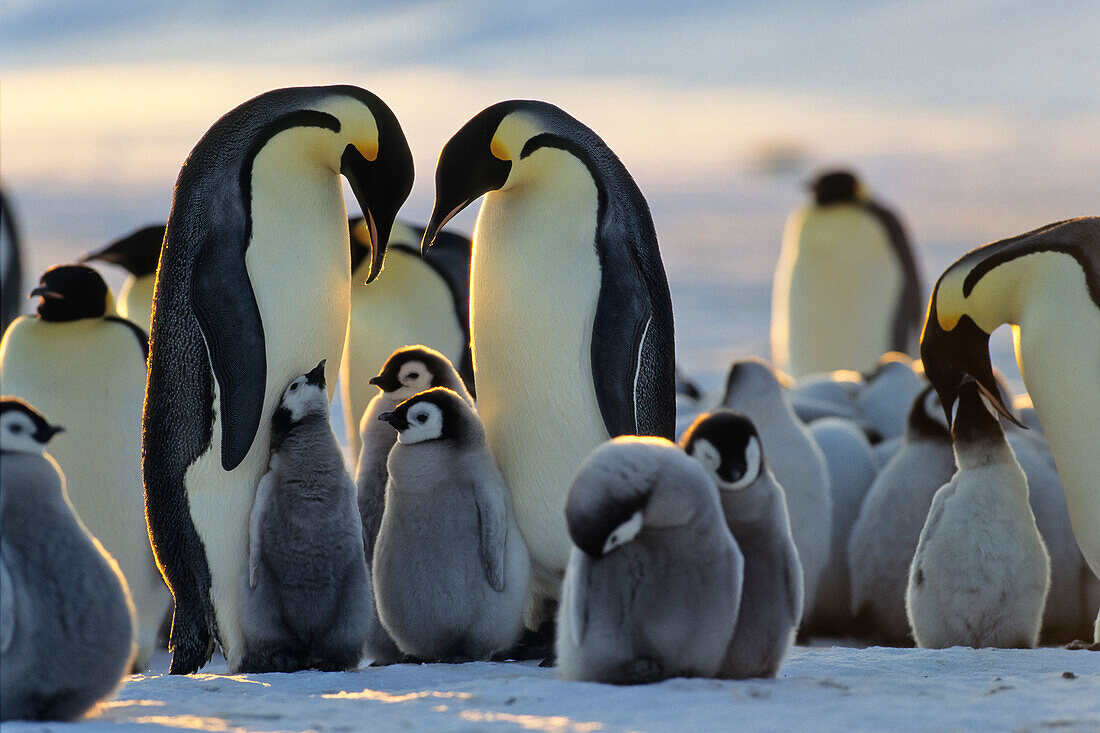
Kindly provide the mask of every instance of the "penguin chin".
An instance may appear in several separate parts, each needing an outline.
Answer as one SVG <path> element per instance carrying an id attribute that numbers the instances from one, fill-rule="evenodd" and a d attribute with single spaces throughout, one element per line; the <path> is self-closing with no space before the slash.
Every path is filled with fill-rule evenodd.
<path id="1" fill-rule="evenodd" d="M 643 525 L 643 515 L 641 510 L 638 510 L 626 521 L 621 524 L 612 531 L 605 542 L 602 551 L 602 556 L 606 556 L 611 552 L 634 539 L 640 531 Z"/>

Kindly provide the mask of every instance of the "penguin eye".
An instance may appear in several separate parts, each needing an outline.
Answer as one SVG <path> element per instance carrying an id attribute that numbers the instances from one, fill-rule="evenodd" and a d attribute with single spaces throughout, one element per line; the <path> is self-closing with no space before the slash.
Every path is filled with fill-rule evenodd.
<path id="1" fill-rule="evenodd" d="M 10 427 L 9 431 L 15 434 L 23 433 L 23 427 L 17 424 Z"/>
<path id="2" fill-rule="evenodd" d="M 407 375 L 409 379 L 414 380 L 418 378 L 419 377 L 419 373 L 414 371 L 415 372 L 411 372 Z"/>
<path id="3" fill-rule="evenodd" d="M 417 422 L 422 423 L 426 422 L 428 417 L 426 414 L 422 413 L 417 416 Z"/>
<path id="4" fill-rule="evenodd" d="M 291 390 L 292 391 L 298 390 L 297 389 L 299 385 L 298 384 L 298 383 L 293 383 L 290 388 Z"/>

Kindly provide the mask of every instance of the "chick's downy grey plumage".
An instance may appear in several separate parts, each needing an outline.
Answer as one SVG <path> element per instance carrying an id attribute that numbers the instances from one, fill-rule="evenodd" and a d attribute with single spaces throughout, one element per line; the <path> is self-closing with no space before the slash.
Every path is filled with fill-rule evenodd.
<path id="1" fill-rule="evenodd" d="M 240 667 L 248 672 L 289 671 L 310 667 L 325 670 L 354 669 L 361 656 L 370 604 L 369 580 L 362 552 L 361 524 L 355 501 L 355 488 L 330 425 L 323 361 L 313 370 L 289 383 L 273 416 L 272 451 L 268 473 L 261 479 L 250 519 L 249 568 L 243 591 L 245 650 Z"/>
<path id="2" fill-rule="evenodd" d="M 714 676 L 719 673 L 738 618 L 744 560 L 723 519 L 716 488 L 704 469 L 666 439 L 618 437 L 601 445 L 583 462 L 567 497 L 566 518 L 574 545 L 563 584 L 556 645 L 558 674 L 564 679 L 597 681 L 620 684 L 646 683 L 674 676 Z"/>
<path id="3" fill-rule="evenodd" d="M 701 416 L 682 437 L 680 446 L 710 472 L 716 484 L 727 524 L 744 557 L 744 579 L 737 625 L 718 676 L 733 678 L 775 677 L 783 659 L 792 642 L 802 614 L 803 600 L 802 568 L 791 533 L 784 492 L 768 468 L 755 428 L 750 420 L 730 410 L 720 409 Z"/>
<path id="4" fill-rule="evenodd" d="M 375 544 L 382 519 L 385 501 L 385 489 L 388 477 L 387 460 L 398 435 L 391 425 L 379 420 L 380 415 L 392 411 L 402 402 L 420 392 L 435 387 L 445 387 L 454 391 L 472 406 L 473 401 L 455 367 L 440 351 L 421 345 L 400 348 L 389 357 L 378 375 L 368 381 L 380 390 L 370 401 L 360 423 L 361 449 L 356 476 L 358 506 L 362 521 L 364 551 L 369 572 L 373 561 Z M 376 664 L 386 664 L 398 661 L 402 654 L 382 626 L 373 603 L 371 605 L 368 637 L 364 654 Z"/>
<path id="5" fill-rule="evenodd" d="M 425 660 L 457 661 L 486 658 L 509 647 L 519 638 L 530 577 L 530 559 L 514 517 L 510 493 L 487 445 L 482 424 L 468 402 L 450 389 L 438 387 L 420 393 L 378 417 L 398 431 L 398 442 L 390 452 L 384 512 L 375 547 L 372 570 L 373 587 L 380 621 L 403 653 Z"/>
<path id="6" fill-rule="evenodd" d="M 58 430 L 26 403 L 14 398 L 1 398 L 0 403 L 0 653 L 0 715 L 1 719 L 74 720 L 111 693 L 129 670 L 136 651 L 134 610 L 124 579 L 112 558 L 82 525 L 65 496 L 63 480 L 55 462 L 43 453 L 46 444 Z"/>

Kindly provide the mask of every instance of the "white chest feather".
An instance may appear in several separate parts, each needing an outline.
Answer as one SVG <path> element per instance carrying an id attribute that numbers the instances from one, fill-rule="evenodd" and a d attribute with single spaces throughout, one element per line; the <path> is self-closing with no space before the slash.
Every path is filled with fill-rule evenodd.
<path id="1" fill-rule="evenodd" d="M 151 326 L 152 303 L 155 280 L 155 274 L 138 278 L 132 277 L 127 278 L 119 292 L 118 303 L 118 309 L 119 315 L 132 321 L 148 333 Z"/>
<path id="2" fill-rule="evenodd" d="M 553 570 L 563 571 L 571 548 L 563 513 L 566 495 L 579 463 L 607 436 L 592 383 L 591 338 L 600 285 L 600 267 L 595 247 L 597 191 L 588 171 L 577 159 L 559 150 L 542 149 L 530 158 L 543 157 L 542 176 L 506 190 L 487 194 L 478 219 L 472 264 L 471 323 L 479 412 L 486 428 L 487 438 L 514 497 L 518 522 L 535 562 Z"/>

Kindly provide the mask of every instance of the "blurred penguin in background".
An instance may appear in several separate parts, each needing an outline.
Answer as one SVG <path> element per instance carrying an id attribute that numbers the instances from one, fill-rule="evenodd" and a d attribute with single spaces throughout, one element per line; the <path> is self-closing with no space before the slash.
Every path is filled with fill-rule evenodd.
<path id="1" fill-rule="evenodd" d="M 22 281 L 22 265 L 18 232 L 9 201 L 0 190 L 0 335 L 19 314 L 23 302 Z"/>
<path id="2" fill-rule="evenodd" d="M 47 270 L 30 296 L 40 298 L 36 314 L 18 318 L 0 341 L 0 391 L 26 399 L 67 429 L 51 442 L 51 453 L 65 474 L 67 493 L 81 521 L 112 555 L 129 584 L 139 622 L 136 668 L 143 671 L 153 652 L 158 631 L 171 598 L 154 561 L 146 522 L 141 470 L 141 419 L 146 377 L 147 338 L 143 329 L 116 315 L 112 293 L 97 271 L 82 265 L 62 265 Z"/>
<path id="3" fill-rule="evenodd" d="M 362 217 L 349 218 L 352 266 L 351 310 L 341 371 L 341 394 L 345 423 L 353 460 L 358 456 L 362 446 L 359 434 L 360 421 L 375 391 L 369 380 L 379 373 L 392 352 L 409 345 L 423 345 L 439 351 L 458 368 L 464 383 L 463 391 L 473 391 L 473 368 L 470 350 L 469 300 L 471 241 L 457 234 L 440 231 L 433 246 L 421 256 L 420 241 L 425 230 L 400 220 L 394 221 L 382 270 L 370 284 L 366 285 L 371 249 L 369 233 Z"/>
<path id="4" fill-rule="evenodd" d="M 922 316 L 921 287 L 913 253 L 903 227 L 895 215 L 870 198 L 861 181 L 850 171 L 838 170 L 821 173 L 811 184 L 814 200 L 788 217 L 773 286 L 771 336 L 772 362 L 796 379 L 815 373 L 846 369 L 871 372 L 885 351 L 915 354 Z"/>
<path id="5" fill-rule="evenodd" d="M 151 324 L 153 293 L 161 246 L 166 228 L 164 223 L 141 228 L 128 235 L 109 244 L 105 247 L 84 256 L 80 262 L 98 261 L 116 265 L 125 269 L 129 274 L 119 292 L 117 308 L 119 315 L 133 322 L 148 332 Z"/>

